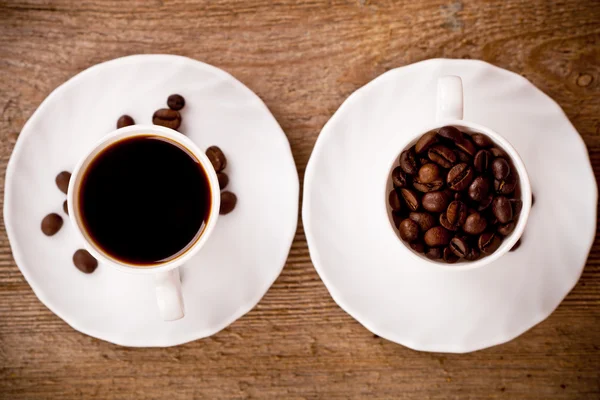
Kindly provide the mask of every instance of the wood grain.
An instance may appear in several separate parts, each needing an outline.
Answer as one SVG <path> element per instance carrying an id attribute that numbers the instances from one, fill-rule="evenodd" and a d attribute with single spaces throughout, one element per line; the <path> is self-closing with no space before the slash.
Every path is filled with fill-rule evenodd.
<path id="1" fill-rule="evenodd" d="M 600 175 L 600 2 L 593 0 L 502 0 L 344 1 L 332 0 L 188 1 L 0 0 L 0 191 L 4 188 L 4 170 L 20 130 L 41 101 L 58 85 L 91 65 L 120 56 L 138 53 L 168 53 L 189 56 L 226 69 L 257 93 L 267 104 L 289 137 L 301 178 L 319 130 L 349 94 L 388 69 L 434 57 L 482 59 L 524 75 L 561 105 L 588 145 L 596 176 Z M 39 302 L 13 262 L 4 226 L 0 231 L 0 399 L 56 399 L 79 398 L 126 399 L 266 399 L 336 399 L 340 398 L 404 399 L 600 399 L 600 245 L 595 244 L 580 282 L 552 316 L 509 344 L 465 355 L 418 353 L 375 337 L 336 306 L 312 267 L 301 223 L 290 256 L 282 275 L 254 310 L 214 337 L 167 349 L 131 349 L 114 346 L 76 332 Z"/>

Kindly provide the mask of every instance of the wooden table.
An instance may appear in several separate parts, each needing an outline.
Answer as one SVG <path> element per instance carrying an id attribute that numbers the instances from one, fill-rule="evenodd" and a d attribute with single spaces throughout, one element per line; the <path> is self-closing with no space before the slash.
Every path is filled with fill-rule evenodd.
<path id="1" fill-rule="evenodd" d="M 192 57 L 217 66 L 233 74 L 263 98 L 289 137 L 301 179 L 319 130 L 350 93 L 389 69 L 434 57 L 482 59 L 525 76 L 561 105 L 587 144 L 596 173 L 600 173 L 600 5 L 597 0 L 534 0 L 318 1 L 188 1 L 0 0 L 0 166 L 3 191 L 4 171 L 21 128 L 43 99 L 57 86 L 80 71 L 105 60 L 136 53 L 171 53 Z M 579 284 L 551 317 L 510 343 L 467 355 L 419 353 L 374 336 L 335 305 L 311 263 L 301 223 L 283 273 L 254 310 L 215 336 L 173 348 L 157 349 L 126 349 L 83 335 L 68 326 L 39 302 L 14 263 L 4 227 L 0 231 L 0 399 L 56 399 L 79 398 L 126 399 L 234 399 L 257 398 L 284 399 L 390 398 L 409 399 L 600 399 L 600 245 L 594 246 Z"/>

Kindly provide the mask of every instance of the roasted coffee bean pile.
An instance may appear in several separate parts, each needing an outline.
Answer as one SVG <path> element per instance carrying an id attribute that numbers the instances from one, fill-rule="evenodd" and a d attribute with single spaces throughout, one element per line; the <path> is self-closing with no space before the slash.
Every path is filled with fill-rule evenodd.
<path id="1" fill-rule="evenodd" d="M 78 249 L 73 256 L 73 263 L 79 270 L 85 273 L 92 273 L 96 269 L 98 264 L 97 261 L 90 253 L 83 249 Z M 50 213 L 43 218 L 41 225 L 42 232 L 47 236 L 53 236 L 61 229 L 64 223 L 63 219 L 58 213 Z M 63 171 L 56 176 L 55 181 L 57 187 L 62 193 L 67 194 L 71 176 L 71 172 Z M 68 215 L 68 210 L 67 201 L 65 200 L 62 205 L 62 208 L 65 214 Z"/>
<path id="2" fill-rule="evenodd" d="M 401 237 L 414 251 L 424 254 L 430 259 L 452 263 L 462 260 L 473 261 L 491 254 L 499 248 L 504 238 L 512 233 L 516 225 L 522 205 L 517 173 L 506 153 L 495 145 L 489 137 L 479 133 L 467 134 L 452 126 L 445 126 L 436 131 L 427 132 L 410 148 L 402 152 L 399 158 L 399 166 L 394 169 L 391 177 L 394 188 L 389 194 L 388 200 L 395 224 Z"/>

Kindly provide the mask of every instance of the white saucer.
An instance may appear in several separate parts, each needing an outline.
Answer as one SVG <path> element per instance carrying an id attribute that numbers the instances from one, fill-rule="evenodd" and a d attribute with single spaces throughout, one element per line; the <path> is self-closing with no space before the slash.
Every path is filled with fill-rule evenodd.
<path id="1" fill-rule="evenodd" d="M 443 352 L 469 352 L 506 342 L 521 334 L 550 315 L 576 283 L 583 269 L 596 232 L 597 186 L 584 143 L 559 106 L 523 77 L 480 61 L 435 59 L 388 71 L 351 95 L 322 130 L 306 170 L 304 190 L 303 221 L 313 263 L 335 301 L 369 330 L 384 338 L 417 350 Z M 465 119 L 491 128 L 507 138 L 521 155 L 530 175 L 535 202 L 519 249 L 480 269 L 461 271 L 445 270 L 410 256 L 390 227 L 385 210 L 385 187 L 391 161 L 398 155 L 407 135 L 416 133 L 419 126 L 435 120 L 436 82 L 441 75 L 458 75 L 462 77 L 465 96 Z"/>
<path id="2" fill-rule="evenodd" d="M 18 266 L 38 297 L 47 307 L 77 330 L 100 339 L 127 346 L 171 346 L 212 335 L 233 322 L 255 306 L 282 271 L 297 227 L 299 187 L 298 175 L 286 136 L 259 97 L 230 75 L 214 67 L 188 58 L 168 55 L 135 55 L 106 62 L 87 69 L 56 89 L 40 106 L 23 128 L 8 166 L 6 177 L 4 218 L 14 257 Z M 212 235 L 203 249 L 181 272 L 186 314 L 180 321 L 165 322 L 160 318 L 154 292 L 153 276 L 130 275 L 102 265 L 91 275 L 84 275 L 72 265 L 72 254 L 83 245 L 78 243 L 61 207 L 66 197 L 53 182 L 58 172 L 72 169 L 84 151 L 113 129 L 120 114 L 129 114 L 139 123 L 151 124 L 151 117 L 155 110 L 166 107 L 166 98 L 173 93 L 180 93 L 186 99 L 181 130 L 203 149 L 211 145 L 219 145 L 228 158 L 229 189 L 238 195 L 237 207 L 232 213 L 220 217 Z M 53 237 L 45 237 L 40 230 L 41 219 L 50 212 L 60 213 L 66 219 L 63 228 Z"/>

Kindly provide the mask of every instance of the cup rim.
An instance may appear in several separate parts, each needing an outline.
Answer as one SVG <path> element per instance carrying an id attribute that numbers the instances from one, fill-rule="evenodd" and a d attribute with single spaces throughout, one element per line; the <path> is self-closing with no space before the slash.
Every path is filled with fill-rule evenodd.
<path id="1" fill-rule="evenodd" d="M 216 224 L 218 218 L 220 206 L 220 189 L 216 173 L 210 161 L 203 151 L 192 141 L 181 133 L 166 127 L 155 125 L 147 125 L 139 124 L 116 129 L 104 136 L 86 151 L 85 155 L 78 161 L 72 173 L 67 193 L 67 201 L 71 224 L 79 237 L 84 243 L 86 248 L 95 258 L 104 263 L 123 271 L 130 273 L 153 273 L 170 270 L 181 266 L 196 254 L 209 238 Z M 105 252 L 90 238 L 81 225 L 81 220 L 76 198 L 82 177 L 90 163 L 97 155 L 109 146 L 115 143 L 132 137 L 154 135 L 174 142 L 189 150 L 201 165 L 208 179 L 211 192 L 211 209 L 203 231 L 193 244 L 183 252 L 172 259 L 164 262 L 149 265 L 141 264 L 130 264 L 115 258 Z"/>
<path id="2" fill-rule="evenodd" d="M 500 134 L 488 127 L 462 119 L 450 119 L 435 122 L 424 126 L 414 135 L 406 141 L 389 165 L 383 197 L 383 202 L 389 222 L 389 228 L 400 243 L 408 252 L 413 259 L 424 261 L 443 270 L 458 271 L 473 270 L 490 264 L 507 253 L 521 237 L 527 224 L 531 208 L 531 186 L 528 173 L 522 159 L 514 147 Z M 410 147 L 425 133 L 449 125 L 461 128 L 466 128 L 474 133 L 482 133 L 490 137 L 510 158 L 518 173 L 521 192 L 522 209 L 514 231 L 504 240 L 501 245 L 494 253 L 474 261 L 460 260 L 456 263 L 449 264 L 442 261 L 432 260 L 423 255 L 416 252 L 400 238 L 392 218 L 392 214 L 388 204 L 389 186 L 391 173 L 395 167 L 400 153 Z"/>

